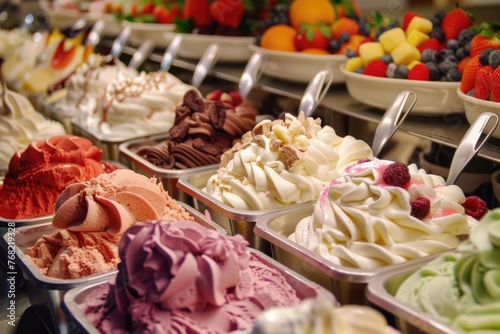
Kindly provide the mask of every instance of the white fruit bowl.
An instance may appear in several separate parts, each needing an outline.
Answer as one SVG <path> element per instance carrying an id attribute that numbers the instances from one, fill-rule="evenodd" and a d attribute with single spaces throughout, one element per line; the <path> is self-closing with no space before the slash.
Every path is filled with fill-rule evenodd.
<path id="1" fill-rule="evenodd" d="M 479 115 L 485 112 L 491 112 L 495 114 L 500 118 L 500 103 L 491 101 L 483 100 L 468 95 L 457 89 L 457 93 L 459 97 L 463 102 L 466 117 L 469 124 L 473 124 L 475 120 L 479 117 Z M 500 126 L 497 127 L 490 136 L 497 138 L 500 138 Z M 485 132 L 489 132 L 491 129 L 491 124 L 485 128 Z"/>
<path id="2" fill-rule="evenodd" d="M 404 90 L 409 90 L 414 92 L 417 96 L 417 101 L 409 115 L 422 116 L 440 116 L 449 114 L 464 113 L 464 106 L 462 100 L 458 97 L 457 90 L 461 82 L 446 82 L 424 81 L 402 79 L 384 78 L 360 74 L 345 70 L 342 66 L 341 71 L 345 76 L 347 89 L 352 98 L 359 102 L 385 111 L 391 104 L 399 93 Z"/>
<path id="3" fill-rule="evenodd" d="M 157 47 L 167 47 L 169 42 L 166 39 L 164 35 L 167 32 L 173 31 L 177 26 L 174 24 L 150 23 L 134 22 L 123 20 L 121 22 L 122 27 L 129 27 L 132 33 L 131 38 L 131 43 L 137 46 L 139 45 L 147 39 L 151 40 L 155 45 Z"/>
<path id="4" fill-rule="evenodd" d="M 195 60 L 199 60 L 203 55 L 209 46 L 213 43 L 217 44 L 219 48 L 218 62 L 239 63 L 248 61 L 252 53 L 247 46 L 254 41 L 254 37 L 244 36 L 230 36 L 212 35 L 190 34 L 185 34 L 184 40 L 182 42 L 178 55 L 182 57 Z M 167 45 L 179 34 L 175 32 L 164 32 L 164 38 Z"/>
<path id="5" fill-rule="evenodd" d="M 268 60 L 264 72 L 268 76 L 279 79 L 303 83 L 309 83 L 311 80 L 320 70 L 327 69 L 333 74 L 333 84 L 341 83 L 345 83 L 345 75 L 341 72 L 341 68 L 347 59 L 344 55 L 333 55 L 310 54 L 298 52 L 277 51 L 264 48 L 252 44 L 248 47 L 254 52 L 259 52 L 266 56 Z"/>

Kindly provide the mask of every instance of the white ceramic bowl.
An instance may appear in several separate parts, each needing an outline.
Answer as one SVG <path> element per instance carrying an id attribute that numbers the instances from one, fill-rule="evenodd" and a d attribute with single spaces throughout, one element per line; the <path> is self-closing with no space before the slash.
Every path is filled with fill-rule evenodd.
<path id="1" fill-rule="evenodd" d="M 466 117 L 469 124 L 473 124 L 476 119 L 484 112 L 491 112 L 495 114 L 500 117 L 500 103 L 490 101 L 482 100 L 466 94 L 457 89 L 457 93 L 459 97 L 463 102 Z M 500 126 L 497 127 L 490 136 L 497 138 L 500 138 Z M 492 124 L 485 128 L 486 133 L 490 131 Z"/>
<path id="2" fill-rule="evenodd" d="M 125 20 L 121 20 L 121 27 L 129 27 L 132 33 L 131 36 L 131 43 L 138 46 L 147 39 L 151 40 L 155 45 L 157 47 L 167 47 L 169 42 L 165 37 L 165 32 L 169 32 L 174 30 L 177 26 L 174 24 L 148 23 L 137 22 L 133 22 Z"/>
<path id="3" fill-rule="evenodd" d="M 187 34 L 185 34 L 185 37 L 180 48 L 178 55 L 182 57 L 195 60 L 199 60 L 210 45 L 214 43 L 218 45 L 220 54 L 218 56 L 218 62 L 224 62 L 238 63 L 248 61 L 252 53 L 248 46 L 250 44 L 254 41 L 255 37 L 239 36 L 230 36 Z M 167 45 L 173 40 L 178 33 L 174 32 L 167 32 L 163 34 Z"/>
<path id="4" fill-rule="evenodd" d="M 298 52 L 277 51 L 264 48 L 252 44 L 248 47 L 254 52 L 259 52 L 267 56 L 268 61 L 264 73 L 269 76 L 274 78 L 303 83 L 308 83 L 320 70 L 327 69 L 334 74 L 332 83 L 336 84 L 345 82 L 345 76 L 340 69 L 347 59 L 344 55 L 328 55 L 310 54 Z"/>
<path id="5" fill-rule="evenodd" d="M 417 101 L 410 114 L 421 116 L 440 116 L 448 114 L 460 113 L 464 113 L 464 107 L 462 102 L 456 93 L 461 82 L 444 82 L 422 81 L 402 79 L 384 78 L 360 74 L 345 70 L 342 66 L 341 70 L 346 77 L 346 86 L 351 97 L 359 102 L 379 109 L 386 110 L 391 104 L 399 93 L 404 90 L 409 90 L 414 92 L 417 96 Z"/>

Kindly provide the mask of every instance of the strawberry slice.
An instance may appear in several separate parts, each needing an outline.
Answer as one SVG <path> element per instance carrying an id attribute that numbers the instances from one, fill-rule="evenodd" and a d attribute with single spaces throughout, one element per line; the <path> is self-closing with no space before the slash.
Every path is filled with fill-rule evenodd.
<path id="1" fill-rule="evenodd" d="M 52 68 L 56 70 L 60 70 L 66 67 L 71 61 L 74 56 L 75 56 L 78 45 L 73 45 L 68 51 L 64 50 L 64 40 L 60 41 L 54 53 L 50 63 Z"/>
<path id="2" fill-rule="evenodd" d="M 186 19 L 191 18 L 196 27 L 201 27 L 210 25 L 212 22 L 212 18 L 209 12 L 209 4 L 208 0 L 186 0 L 183 9 L 183 18 Z"/>
<path id="3" fill-rule="evenodd" d="M 238 28 L 243 18 L 244 11 L 244 7 L 242 2 L 238 0 L 214 0 L 210 6 L 210 14 L 213 19 L 221 25 L 227 26 L 233 28 Z"/>

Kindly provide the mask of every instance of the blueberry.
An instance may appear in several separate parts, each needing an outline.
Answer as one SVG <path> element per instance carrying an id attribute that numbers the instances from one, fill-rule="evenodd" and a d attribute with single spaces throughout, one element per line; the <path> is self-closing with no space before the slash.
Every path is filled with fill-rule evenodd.
<path id="1" fill-rule="evenodd" d="M 408 75 L 409 70 L 408 67 L 407 67 L 403 65 L 399 65 L 396 70 L 394 74 L 394 77 L 397 78 L 406 79 Z"/>
<path id="2" fill-rule="evenodd" d="M 333 54 L 337 52 L 340 49 L 341 45 L 340 41 L 339 41 L 335 39 L 331 39 L 328 44 L 327 49 L 328 52 Z"/>
<path id="3" fill-rule="evenodd" d="M 441 23 L 441 22 L 438 18 L 434 17 L 432 17 L 428 20 L 430 20 L 434 28 L 435 27 L 440 27 Z"/>
<path id="4" fill-rule="evenodd" d="M 495 50 L 491 52 L 488 59 L 489 63 L 490 66 L 495 69 L 500 65 L 500 50 Z"/>
<path id="5" fill-rule="evenodd" d="M 392 58 L 390 54 L 384 54 L 381 58 L 381 59 L 384 63 L 389 64 L 392 62 Z"/>
<path id="6" fill-rule="evenodd" d="M 394 78 L 395 76 L 395 72 L 397 68 L 397 65 L 394 63 L 389 63 L 386 72 L 386 76 L 389 78 Z"/>
<path id="7" fill-rule="evenodd" d="M 468 43 L 464 46 L 465 51 L 467 55 L 470 55 L 470 42 Z"/>
<path id="8" fill-rule="evenodd" d="M 423 62 L 436 62 L 438 58 L 438 52 L 433 49 L 426 49 L 422 51 L 421 57 Z"/>
<path id="9" fill-rule="evenodd" d="M 457 64 L 456 62 L 452 62 L 448 60 L 446 60 L 438 64 L 440 71 L 441 69 L 441 73 L 446 75 L 450 70 L 455 69 L 457 68 Z"/>
<path id="10" fill-rule="evenodd" d="M 447 48 L 453 51 L 456 51 L 460 46 L 458 40 L 454 39 L 449 39 L 446 43 Z"/>
<path id="11" fill-rule="evenodd" d="M 261 41 L 262 37 L 262 34 L 258 34 L 260 35 L 257 35 L 255 41 L 254 39 L 254 43 L 256 46 L 260 46 Z"/>
<path id="12" fill-rule="evenodd" d="M 462 73 L 456 68 L 451 68 L 446 74 L 448 81 L 452 82 L 456 82 L 460 81 L 462 77 Z"/>
<path id="13" fill-rule="evenodd" d="M 472 89 L 468 92 L 467 93 L 468 96 L 470 96 L 474 97 L 474 88 Z"/>
<path id="14" fill-rule="evenodd" d="M 440 43 L 444 42 L 446 38 L 443 29 L 440 27 L 435 27 L 431 32 L 430 37 L 433 38 L 437 39 Z"/>
<path id="15" fill-rule="evenodd" d="M 357 52 L 355 50 L 351 49 L 347 49 L 345 52 L 345 56 L 348 58 L 352 58 L 357 56 Z"/>
<path id="16" fill-rule="evenodd" d="M 489 56 L 494 49 L 490 48 L 482 51 L 479 57 L 479 61 L 482 66 L 485 66 L 489 64 L 489 60 L 488 62 Z"/>
<path id="17" fill-rule="evenodd" d="M 427 62 L 424 64 L 428 67 L 429 71 L 429 79 L 432 81 L 439 81 L 441 76 L 441 73 L 438 65 L 434 62 Z"/>
<path id="18" fill-rule="evenodd" d="M 361 68 L 357 68 L 357 69 L 353 71 L 356 73 L 362 74 L 364 70 L 364 69 L 362 66 Z"/>
<path id="19" fill-rule="evenodd" d="M 459 61 L 466 57 L 468 54 L 465 48 L 466 47 L 460 47 L 460 48 L 456 50 L 455 55 L 458 61 Z"/>
<path id="20" fill-rule="evenodd" d="M 445 75 L 441 76 L 441 77 L 439 81 L 447 82 L 448 80 L 446 75 Z"/>
<path id="21" fill-rule="evenodd" d="M 434 16 L 436 18 L 441 22 L 442 22 L 442 19 L 446 16 L 447 12 L 445 11 L 441 11 L 437 12 Z"/>
<path id="22" fill-rule="evenodd" d="M 450 58 L 450 57 L 454 57 L 454 52 L 452 50 L 448 49 L 443 49 L 439 51 L 439 55 L 440 59 L 444 60 Z"/>
<path id="23" fill-rule="evenodd" d="M 342 32 L 340 35 L 340 41 L 343 43 L 348 43 L 350 39 L 350 34 L 347 32 Z"/>
<path id="24" fill-rule="evenodd" d="M 461 46 L 464 46 L 471 41 L 475 34 L 471 29 L 468 28 L 466 29 L 461 30 L 458 36 L 458 41 Z"/>

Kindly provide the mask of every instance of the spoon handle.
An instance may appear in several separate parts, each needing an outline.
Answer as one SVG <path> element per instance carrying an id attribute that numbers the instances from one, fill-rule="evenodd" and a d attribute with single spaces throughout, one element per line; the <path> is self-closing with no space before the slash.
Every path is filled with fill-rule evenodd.
<path id="1" fill-rule="evenodd" d="M 137 50 L 133 55 L 128 65 L 129 68 L 133 68 L 136 69 L 148 58 L 154 47 L 154 43 L 151 40 L 147 39 L 141 44 Z"/>
<path id="2" fill-rule="evenodd" d="M 92 46 L 94 49 L 101 39 L 103 31 L 105 27 L 105 23 L 104 20 L 100 19 L 100 20 L 96 21 L 93 26 L 86 39 L 85 44 L 87 46 Z"/>
<path id="3" fill-rule="evenodd" d="M 239 81 L 239 89 L 240 95 L 243 99 L 247 98 L 252 89 L 258 81 L 262 75 L 268 63 L 268 57 L 260 52 L 255 52 L 250 58 L 245 67 L 241 77 Z"/>
<path id="4" fill-rule="evenodd" d="M 299 106 L 299 111 L 303 111 L 306 118 L 311 116 L 321 101 L 324 97 L 330 86 L 333 80 L 333 73 L 328 70 L 324 69 L 318 72 L 309 83 L 305 90 Z"/>
<path id="5" fill-rule="evenodd" d="M 181 47 L 184 39 L 185 38 L 185 34 L 177 34 L 170 43 L 164 53 L 160 67 L 161 72 L 162 71 L 166 71 L 168 72 L 171 66 L 174 59 L 176 58 L 177 54 Z"/>
<path id="6" fill-rule="evenodd" d="M 496 114 L 489 112 L 485 112 L 480 115 L 470 127 L 459 144 L 453 156 L 446 184 L 451 185 L 455 183 L 465 167 L 487 141 L 498 125 L 499 121 L 498 117 Z M 491 123 L 491 127 L 486 131 L 486 126 Z"/>
<path id="7" fill-rule="evenodd" d="M 372 150 L 375 157 L 379 155 L 383 148 L 406 118 L 410 111 L 411 111 L 417 100 L 417 96 L 413 91 L 405 90 L 400 92 L 384 114 L 376 130 L 372 144 Z M 412 99 L 408 105 L 407 102 L 411 96 Z"/>
<path id="8" fill-rule="evenodd" d="M 131 28 L 127 26 L 123 29 L 119 35 L 113 42 L 110 52 L 111 56 L 115 59 L 118 59 L 121 54 L 123 50 L 123 48 L 126 44 L 131 34 Z"/>
<path id="9" fill-rule="evenodd" d="M 205 51 L 203 55 L 196 66 L 193 76 L 192 81 L 192 85 L 198 88 L 218 60 L 220 54 L 218 45 L 212 42 Z"/>

